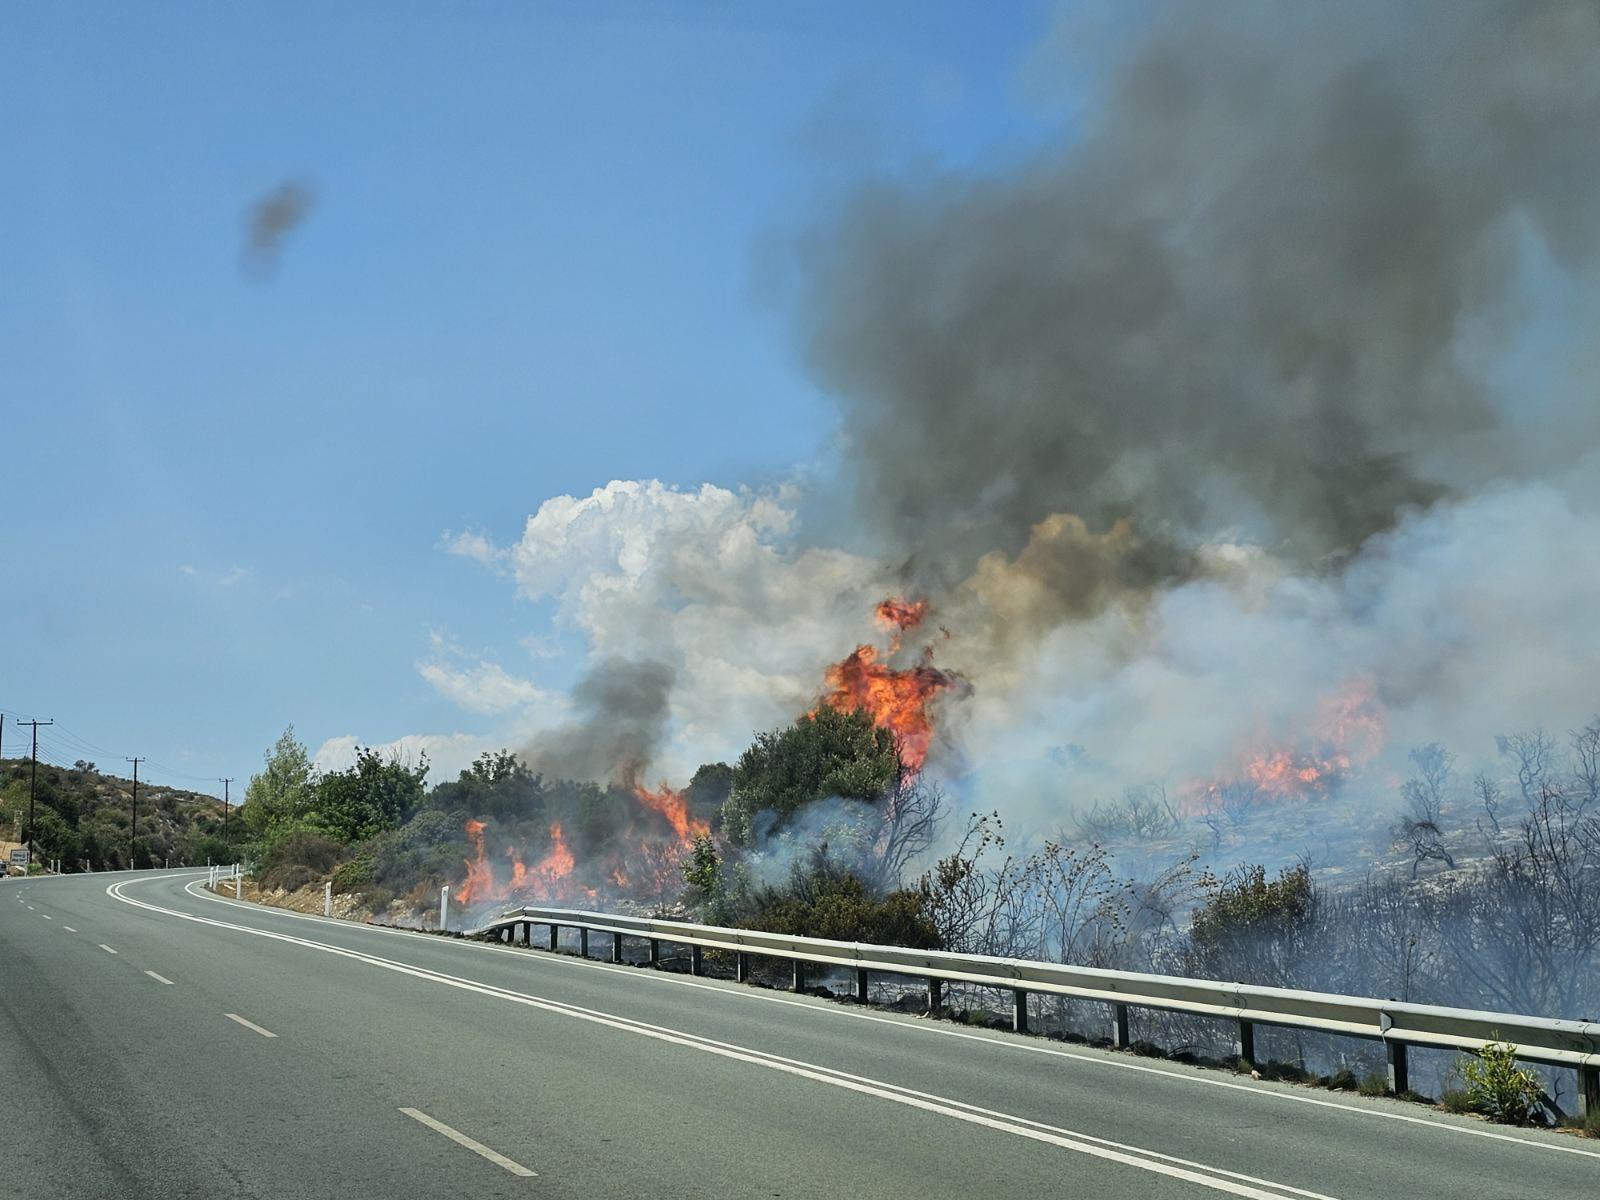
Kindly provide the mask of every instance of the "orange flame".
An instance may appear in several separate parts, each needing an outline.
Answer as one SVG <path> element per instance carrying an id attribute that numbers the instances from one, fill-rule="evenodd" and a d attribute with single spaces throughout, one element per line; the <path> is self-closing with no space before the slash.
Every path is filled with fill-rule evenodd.
<path id="1" fill-rule="evenodd" d="M 935 698 L 957 682 L 957 677 L 931 665 L 931 648 L 924 651 L 922 661 L 913 667 L 896 668 L 880 660 L 878 648 L 864 643 L 842 661 L 827 668 L 824 676 L 828 689 L 821 702 L 839 711 L 865 710 L 877 726 L 893 733 L 904 767 L 913 774 L 921 770 L 927 758 L 934 730 L 930 707 Z M 891 656 L 899 649 L 900 633 L 919 625 L 928 612 L 928 602 L 889 597 L 875 607 L 879 622 L 896 630 L 890 649 Z"/>
<path id="2" fill-rule="evenodd" d="M 550 849 L 531 867 L 525 863 L 522 849 L 515 847 L 508 848 L 506 856 L 510 863 L 509 878 L 498 879 L 485 845 L 485 821 L 470 818 L 465 824 L 465 830 L 474 850 L 474 858 L 465 860 L 466 878 L 453 895 L 457 902 L 466 905 L 503 901 L 515 895 L 538 900 L 567 899 L 578 893 L 593 895 L 591 889 L 569 886 L 567 881 L 577 861 L 567 844 L 560 822 L 549 826 Z"/>
<path id="3" fill-rule="evenodd" d="M 1327 794 L 1353 772 L 1368 764 L 1381 750 L 1385 736 L 1384 714 L 1369 678 L 1355 678 L 1319 702 L 1311 733 L 1293 739 L 1294 745 L 1260 748 L 1248 751 L 1232 777 L 1199 782 L 1187 789 L 1186 807 L 1199 814 L 1219 808 L 1225 792 L 1236 785 L 1245 785 L 1255 800 L 1307 799 Z"/>
<path id="4" fill-rule="evenodd" d="M 638 783 L 633 787 L 634 794 L 641 804 L 664 817 L 672 827 L 680 844 L 689 846 L 696 838 L 709 834 L 709 827 L 705 822 L 694 819 L 688 812 L 686 789 L 672 789 L 663 780 L 657 791 L 651 791 Z"/>

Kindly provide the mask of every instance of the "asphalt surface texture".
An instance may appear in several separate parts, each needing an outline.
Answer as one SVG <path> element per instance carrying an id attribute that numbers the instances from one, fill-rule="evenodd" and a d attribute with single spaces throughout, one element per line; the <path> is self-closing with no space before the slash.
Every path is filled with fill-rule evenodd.
<path id="1" fill-rule="evenodd" d="M 854 1200 L 911 1196 L 1136 1198 L 1237 1197 L 1276 1200 L 1448 1200 L 1600 1196 L 1600 1145 L 1556 1133 L 1504 1129 L 1394 1101 L 1345 1096 L 735 984 L 601 961 L 610 938 L 592 938 L 592 958 L 393 931 L 233 902 L 204 891 L 204 870 L 11 879 L 0 883 L 0 1198 L 313 1197 L 850 1197 Z"/>

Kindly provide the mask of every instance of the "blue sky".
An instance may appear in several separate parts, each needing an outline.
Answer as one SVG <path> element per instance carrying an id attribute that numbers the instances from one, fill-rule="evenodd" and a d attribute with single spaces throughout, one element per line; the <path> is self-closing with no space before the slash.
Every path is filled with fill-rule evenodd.
<path id="1" fill-rule="evenodd" d="M 1053 128 L 1047 104 L 1022 79 L 1051 15 L 1042 5 L 341 4 L 9 6 L 0 23 L 0 149 L 11 185 L 0 190 L 0 328 L 5 658 L 0 678 L 7 755 L 17 752 L 17 711 L 62 721 L 45 753 L 70 760 L 85 738 L 107 759 L 145 753 L 158 781 L 247 776 L 288 722 L 311 744 L 348 733 L 370 742 L 473 724 L 417 670 L 435 634 L 562 690 L 580 661 L 576 652 L 530 662 L 520 639 L 541 633 L 550 611 L 440 546 L 446 531 L 476 530 L 505 545 L 545 499 L 627 478 L 734 487 L 827 468 L 834 411 L 805 376 L 775 280 L 791 239 L 853 181 L 910 163 L 967 165 L 1022 154 Z M 263 194 L 294 179 L 315 195 L 268 274 L 241 269 L 244 215 Z"/>

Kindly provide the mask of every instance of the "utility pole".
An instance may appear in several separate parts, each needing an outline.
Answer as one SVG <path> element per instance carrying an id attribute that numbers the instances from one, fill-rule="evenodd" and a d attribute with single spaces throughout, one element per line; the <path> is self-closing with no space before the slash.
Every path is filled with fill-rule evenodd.
<path id="1" fill-rule="evenodd" d="M 229 810 L 229 786 L 231 783 L 231 778 L 222 778 L 219 781 L 224 783 L 225 790 L 224 803 L 223 837 L 225 841 L 227 837 L 228 814 Z"/>
<path id="2" fill-rule="evenodd" d="M 133 763 L 132 812 L 130 834 L 130 870 L 136 867 L 135 859 L 137 816 L 138 763 L 145 760 L 141 757 L 131 757 L 124 760 Z"/>
<path id="3" fill-rule="evenodd" d="M 32 757 L 30 772 L 28 826 L 26 839 L 28 854 L 26 873 L 31 872 L 34 843 L 34 813 L 37 761 L 37 730 L 40 725 L 53 725 L 53 720 L 41 721 L 35 719 L 30 721 L 17 721 L 18 725 L 30 725 L 32 729 Z"/>
<path id="4" fill-rule="evenodd" d="M 30 772 L 29 810 L 27 836 L 28 862 L 26 870 L 31 872 L 34 849 L 34 815 L 37 762 L 37 729 L 42 724 L 47 726 L 53 724 L 53 720 L 43 721 L 34 720 L 25 722 L 18 720 L 17 725 L 30 725 L 32 729 L 32 746 Z"/>

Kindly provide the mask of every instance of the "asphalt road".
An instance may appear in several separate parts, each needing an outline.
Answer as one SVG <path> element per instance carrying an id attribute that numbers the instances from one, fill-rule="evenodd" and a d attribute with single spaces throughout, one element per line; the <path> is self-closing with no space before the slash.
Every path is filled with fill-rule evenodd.
<path id="1" fill-rule="evenodd" d="M 1339 1096 L 675 974 L 371 928 L 234 903 L 201 893 L 204 871 L 9 880 L 0 886 L 0 1198 L 263 1197 L 825 1197 L 1217 1197 L 1445 1200 L 1600 1196 L 1600 1146 L 1555 1134 L 1504 1130 L 1395 1102 Z"/>

